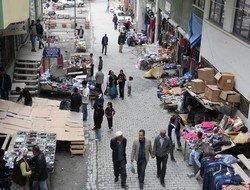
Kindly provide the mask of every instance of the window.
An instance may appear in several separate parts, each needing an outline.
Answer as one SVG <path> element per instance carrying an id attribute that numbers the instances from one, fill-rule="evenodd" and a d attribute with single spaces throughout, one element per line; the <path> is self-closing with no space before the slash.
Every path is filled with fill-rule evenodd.
<path id="1" fill-rule="evenodd" d="M 248 39 L 249 42 L 250 40 L 250 0 L 238 0 L 237 5 L 235 17 L 235 20 L 233 32 L 239 35 L 244 38 Z"/>
<path id="2" fill-rule="evenodd" d="M 205 6 L 205 0 L 193 0 L 193 5 L 195 5 L 203 10 L 204 10 Z"/>
<path id="3" fill-rule="evenodd" d="M 211 0 L 210 10 L 209 15 L 209 20 L 210 20 L 215 23 L 221 26 L 223 26 L 224 18 L 224 8 L 225 0 Z"/>

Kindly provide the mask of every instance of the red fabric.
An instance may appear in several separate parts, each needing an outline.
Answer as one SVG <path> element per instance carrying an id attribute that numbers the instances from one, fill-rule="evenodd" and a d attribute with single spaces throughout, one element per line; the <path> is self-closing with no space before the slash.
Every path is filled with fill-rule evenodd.
<path id="1" fill-rule="evenodd" d="M 181 48 L 185 47 L 187 42 L 186 39 L 182 38 L 180 40 L 180 47 L 183 47 Z"/>
<path id="2" fill-rule="evenodd" d="M 208 122 L 202 122 L 202 127 L 206 129 L 210 129 L 214 127 L 214 123 Z"/>

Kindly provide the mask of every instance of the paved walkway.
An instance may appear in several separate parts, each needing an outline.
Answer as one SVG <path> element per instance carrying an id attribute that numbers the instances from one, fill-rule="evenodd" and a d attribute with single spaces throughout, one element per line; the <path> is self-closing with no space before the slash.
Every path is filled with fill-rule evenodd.
<path id="1" fill-rule="evenodd" d="M 122 68 L 127 76 L 134 76 L 134 85 L 132 89 L 132 97 L 125 96 L 124 101 L 119 98 L 112 100 L 116 113 L 114 120 L 114 132 L 108 132 L 107 122 L 105 117 L 102 127 L 102 142 L 95 141 L 94 133 L 90 130 L 93 126 L 92 117 L 92 110 L 90 110 L 90 115 L 89 120 L 86 124 L 89 134 L 89 149 L 90 147 L 88 162 L 88 181 L 86 189 L 91 190 L 97 189 L 100 190 L 116 190 L 121 189 L 120 184 L 120 180 L 114 184 L 114 180 L 112 162 L 112 158 L 110 146 L 110 140 L 114 135 L 117 130 L 121 130 L 128 141 L 127 148 L 127 159 L 129 164 L 132 145 L 133 140 L 137 139 L 139 129 L 144 129 L 146 132 L 146 137 L 153 142 L 155 136 L 159 134 L 160 129 L 167 126 L 171 115 L 160 108 L 160 102 L 156 95 L 157 80 L 143 79 L 144 72 L 135 68 L 137 58 L 129 52 L 132 49 L 126 45 L 122 54 L 118 53 L 118 43 L 117 45 L 118 31 L 113 30 L 112 14 L 105 14 L 106 6 L 106 1 L 100 0 L 91 3 L 91 24 L 92 36 L 89 36 L 93 44 L 93 53 L 97 64 L 98 57 L 101 55 L 101 39 L 104 34 L 107 34 L 109 38 L 108 52 L 108 56 L 103 56 L 104 62 L 104 72 L 107 77 L 108 70 L 112 69 L 117 75 Z M 192 169 L 187 167 L 187 163 L 183 161 L 183 156 L 181 152 L 175 152 L 176 163 L 168 161 L 167 167 L 167 171 L 165 180 L 166 188 L 162 188 L 159 181 L 156 176 L 156 160 L 151 158 L 147 164 L 144 190 L 158 190 L 162 189 L 177 190 L 198 190 L 202 188 L 194 178 L 188 178 L 187 174 L 192 172 Z M 134 190 L 139 189 L 137 175 L 127 170 L 128 175 L 127 182 L 129 189 Z M 106 96 L 105 106 L 109 100 Z M 117 1 L 112 4 L 117 4 Z"/>

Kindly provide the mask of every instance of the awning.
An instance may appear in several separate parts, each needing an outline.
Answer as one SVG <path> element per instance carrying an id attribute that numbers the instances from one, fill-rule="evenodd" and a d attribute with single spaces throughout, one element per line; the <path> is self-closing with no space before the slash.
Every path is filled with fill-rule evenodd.
<path id="1" fill-rule="evenodd" d="M 189 35 L 190 47 L 192 48 L 200 44 L 201 39 L 202 25 L 202 19 L 197 16 L 193 12 L 189 21 Z"/>
<path id="2" fill-rule="evenodd" d="M 168 22 L 173 26 L 175 27 L 173 28 L 176 28 L 180 25 L 178 24 L 171 19 L 169 19 Z"/>
<path id="3" fill-rule="evenodd" d="M 188 33 L 187 33 L 180 27 L 177 28 L 179 32 L 183 37 L 184 38 L 188 40 L 189 40 L 189 36 Z"/>

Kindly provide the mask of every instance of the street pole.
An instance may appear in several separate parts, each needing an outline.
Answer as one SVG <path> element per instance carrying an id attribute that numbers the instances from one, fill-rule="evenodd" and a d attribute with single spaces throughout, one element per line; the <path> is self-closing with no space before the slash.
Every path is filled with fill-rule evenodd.
<path id="1" fill-rule="evenodd" d="M 76 35 L 76 0 L 74 0 L 74 32 L 75 34 L 73 35 Z"/>

